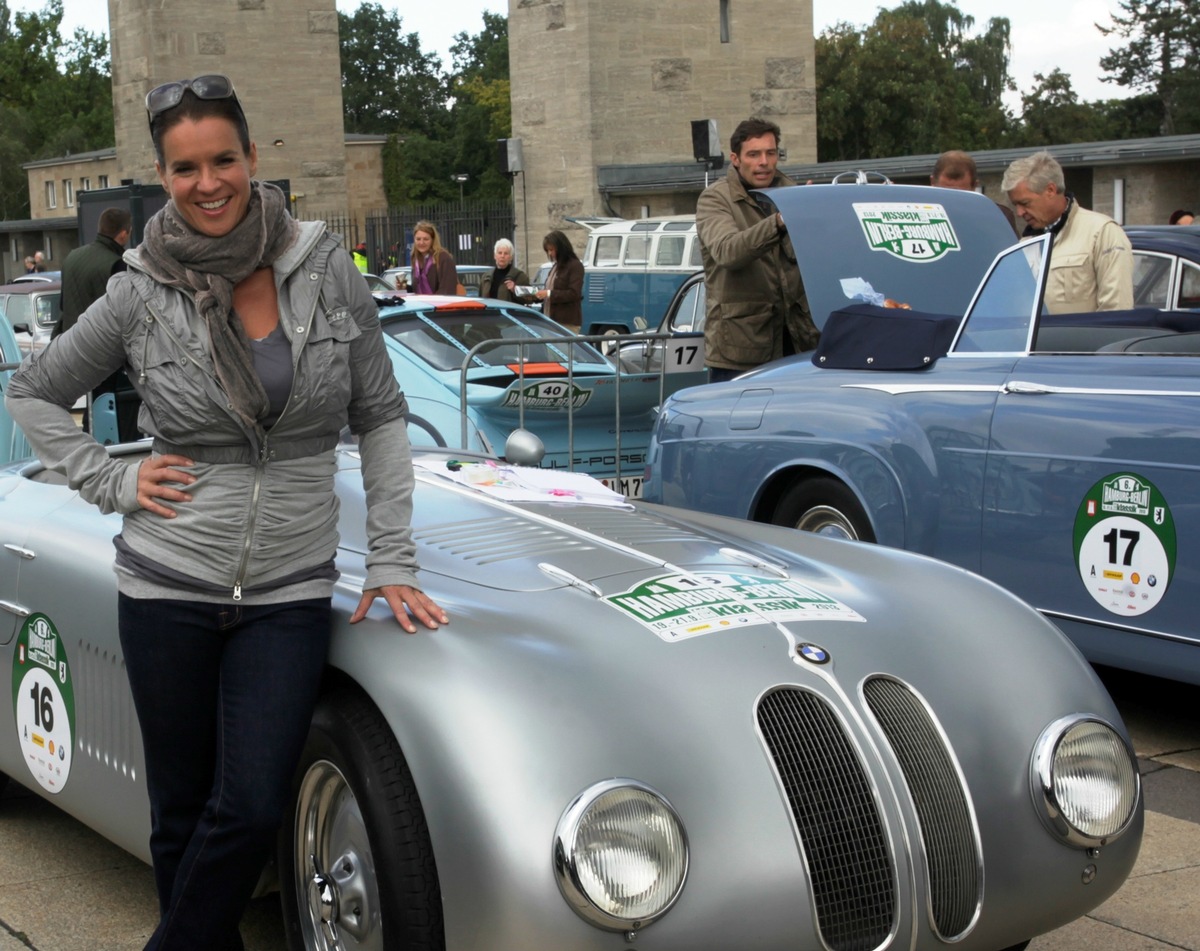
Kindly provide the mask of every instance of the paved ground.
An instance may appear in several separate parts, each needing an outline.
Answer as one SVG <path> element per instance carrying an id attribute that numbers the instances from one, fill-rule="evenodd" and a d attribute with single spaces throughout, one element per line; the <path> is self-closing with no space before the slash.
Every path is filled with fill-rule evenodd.
<path id="1" fill-rule="evenodd" d="M 1170 949 L 1200 950 L 1200 705 L 1196 705 L 1197 688 L 1107 671 L 1104 676 L 1131 730 L 1142 767 L 1148 813 L 1143 849 L 1133 875 L 1116 895 L 1089 916 L 1032 942 L 1029 951 L 1166 951 Z M 0 951 L 139 951 L 155 923 L 155 900 L 149 867 L 106 842 L 38 797 L 12 787 L 0 800 Z M 285 945 L 276 899 L 256 900 L 242 925 L 247 951 L 283 951 Z"/>

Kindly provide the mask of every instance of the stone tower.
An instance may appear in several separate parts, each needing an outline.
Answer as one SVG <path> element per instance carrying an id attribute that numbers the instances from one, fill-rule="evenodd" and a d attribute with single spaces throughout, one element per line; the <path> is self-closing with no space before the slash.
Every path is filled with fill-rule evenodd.
<path id="1" fill-rule="evenodd" d="M 108 0 L 116 142 L 120 178 L 157 183 L 144 103 L 145 94 L 158 83 L 210 73 L 224 73 L 232 78 L 247 116 L 251 136 L 258 148 L 258 178 L 270 180 L 289 179 L 297 213 L 305 218 L 344 213 L 347 206 L 346 164 L 337 13 L 333 0 L 222 0 L 214 3 L 191 0 Z"/>
<path id="2" fill-rule="evenodd" d="M 779 124 L 789 164 L 816 162 L 816 129 L 812 0 L 509 0 L 509 29 L 513 137 L 522 139 L 525 209 L 534 265 L 541 261 L 540 238 L 547 228 L 563 228 L 579 246 L 585 235 L 565 221 L 566 216 L 591 215 L 636 217 L 637 210 L 607 207 L 595 181 L 601 166 L 694 163 L 690 121 L 715 118 L 723 152 L 728 154 L 730 133 L 740 120 L 756 114 Z M 641 200 L 651 214 L 694 212 L 694 193 L 681 201 L 666 194 Z M 522 225 L 522 183 L 517 180 L 517 222 Z"/>

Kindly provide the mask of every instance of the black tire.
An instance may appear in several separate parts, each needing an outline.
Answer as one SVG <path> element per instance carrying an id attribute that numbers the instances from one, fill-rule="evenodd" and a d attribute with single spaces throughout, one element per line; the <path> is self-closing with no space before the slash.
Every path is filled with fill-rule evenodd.
<path id="1" fill-rule="evenodd" d="M 867 516 L 854 494 L 844 483 L 829 477 L 818 477 L 795 483 L 784 492 L 771 515 L 771 522 L 831 537 L 874 543 L 875 537 Z"/>
<path id="2" fill-rule="evenodd" d="M 621 327 L 606 325 L 600 325 L 591 329 L 588 333 L 594 335 L 602 335 L 606 337 L 614 337 L 630 332 Z M 615 341 L 597 341 L 595 345 L 604 356 L 615 357 L 619 350 L 619 344 Z"/>
<path id="3" fill-rule="evenodd" d="M 394 736 L 374 704 L 357 692 L 342 689 L 322 699 L 314 715 L 278 848 L 281 900 L 288 947 L 294 951 L 402 951 L 444 951 L 445 944 L 440 891 L 431 841 L 413 779 Z M 325 876 L 324 887 L 316 879 L 311 854 Z"/>

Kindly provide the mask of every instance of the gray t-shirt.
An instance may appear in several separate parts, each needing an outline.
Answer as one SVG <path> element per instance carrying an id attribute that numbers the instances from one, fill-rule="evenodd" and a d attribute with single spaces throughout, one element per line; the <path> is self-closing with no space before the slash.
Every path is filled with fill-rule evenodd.
<path id="1" fill-rule="evenodd" d="M 293 380 L 290 344 L 283 332 L 282 326 L 278 325 L 264 338 L 250 341 L 254 367 L 267 394 L 269 403 L 269 414 L 263 422 L 264 428 L 269 429 L 278 419 L 284 408 L 290 392 Z"/>

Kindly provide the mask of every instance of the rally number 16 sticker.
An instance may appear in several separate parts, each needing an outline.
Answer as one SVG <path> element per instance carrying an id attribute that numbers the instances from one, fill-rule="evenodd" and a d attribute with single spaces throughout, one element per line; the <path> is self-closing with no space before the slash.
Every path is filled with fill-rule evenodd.
<path id="1" fill-rule="evenodd" d="M 1169 585 L 1176 559 L 1176 533 L 1173 519 L 1163 496 L 1153 484 L 1135 474 L 1119 473 L 1100 480 L 1087 493 L 1077 513 L 1074 528 L 1074 547 L 1081 579 L 1091 596 L 1109 612 L 1125 616 L 1139 615 L 1150 611 L 1163 599 Z"/>
<path id="2" fill-rule="evenodd" d="M 62 639 L 49 618 L 41 614 L 33 614 L 25 622 L 17 639 L 13 669 L 13 701 L 18 738 L 27 766 L 39 785 L 51 793 L 59 793 L 65 786 L 70 775 L 75 729 L 75 707 L 71 674 Z"/>

